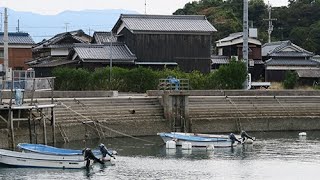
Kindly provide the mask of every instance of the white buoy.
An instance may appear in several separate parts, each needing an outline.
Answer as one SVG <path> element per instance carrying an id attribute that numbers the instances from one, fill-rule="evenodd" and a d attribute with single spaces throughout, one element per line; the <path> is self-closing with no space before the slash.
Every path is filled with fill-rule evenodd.
<path id="1" fill-rule="evenodd" d="M 301 132 L 300 131 L 299 136 L 306 136 L 308 134 L 305 132 Z"/>
<path id="2" fill-rule="evenodd" d="M 247 144 L 253 144 L 253 140 L 248 138 L 242 143 Z M 254 139 L 255 139 L 255 138 L 254 137 Z"/>
<path id="3" fill-rule="evenodd" d="M 182 149 L 184 150 L 188 150 L 192 149 L 192 144 L 189 142 L 183 142 L 182 145 Z"/>
<path id="4" fill-rule="evenodd" d="M 172 140 L 170 140 L 166 142 L 166 149 L 176 149 L 176 142 Z"/>
<path id="5" fill-rule="evenodd" d="M 208 145 L 206 148 L 207 151 L 213 151 L 214 149 L 214 145 Z"/>

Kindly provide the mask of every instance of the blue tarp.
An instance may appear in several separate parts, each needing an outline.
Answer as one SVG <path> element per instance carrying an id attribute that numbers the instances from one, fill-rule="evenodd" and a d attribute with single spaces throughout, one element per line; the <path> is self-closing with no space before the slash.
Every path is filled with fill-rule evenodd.
<path id="1" fill-rule="evenodd" d="M 176 77 L 169 76 L 168 75 L 167 80 L 170 84 L 174 84 L 175 86 L 175 90 L 179 90 L 180 86 L 180 80 L 175 78 Z"/>
<path id="2" fill-rule="evenodd" d="M 75 155 L 82 155 L 82 150 L 66 149 L 62 148 L 58 148 L 46 145 L 38 144 L 31 144 L 25 143 L 21 143 L 16 146 L 22 150 L 43 154 L 58 155 L 70 156 Z M 101 152 L 98 150 L 93 150 L 93 153 L 96 155 L 101 155 Z"/>

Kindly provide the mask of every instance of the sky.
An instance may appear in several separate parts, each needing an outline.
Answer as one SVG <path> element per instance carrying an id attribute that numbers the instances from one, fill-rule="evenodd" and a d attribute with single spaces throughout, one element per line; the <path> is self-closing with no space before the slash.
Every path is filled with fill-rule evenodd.
<path id="1" fill-rule="evenodd" d="M 147 14 L 160 14 L 167 15 L 172 14 L 176 9 L 183 8 L 185 4 L 192 1 L 189 0 L 0 0 L 0 7 L 6 7 L 12 9 L 16 11 L 23 11 L 32 12 L 45 15 L 54 15 L 67 10 L 77 11 L 82 10 L 87 10 L 94 9 L 92 10 L 115 9 L 121 9 L 132 10 L 142 14 L 146 13 L 145 12 L 145 1 L 146 1 L 147 6 L 146 10 Z M 285 6 L 288 4 L 288 0 L 269 0 L 272 6 Z M 263 0 L 267 3 L 268 3 L 268 0 Z"/>

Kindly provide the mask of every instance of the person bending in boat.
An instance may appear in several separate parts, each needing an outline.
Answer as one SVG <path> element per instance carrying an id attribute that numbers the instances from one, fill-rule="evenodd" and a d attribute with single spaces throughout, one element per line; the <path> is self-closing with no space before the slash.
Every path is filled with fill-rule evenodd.
<path id="1" fill-rule="evenodd" d="M 236 141 L 241 144 L 243 143 L 238 139 L 237 140 L 236 136 L 232 133 L 229 134 L 229 138 L 231 141 L 231 145 L 233 145 Z"/>
<path id="2" fill-rule="evenodd" d="M 99 146 L 100 151 L 102 154 L 102 161 L 106 161 L 106 156 L 107 154 L 111 157 L 115 159 L 116 159 L 113 155 L 113 154 L 109 152 L 105 145 L 101 143 Z"/>
<path id="3" fill-rule="evenodd" d="M 242 142 L 244 142 L 248 139 L 250 139 L 254 141 L 254 138 L 253 138 L 246 133 L 246 132 L 242 130 L 240 134 L 241 138 L 242 138 Z"/>
<path id="4" fill-rule="evenodd" d="M 105 163 L 98 158 L 96 157 L 95 156 L 90 148 L 85 148 L 83 151 L 84 159 L 86 162 L 86 168 L 89 168 L 90 164 L 90 160 L 94 160 L 96 162 L 100 162 L 98 163 L 103 164 Z"/>

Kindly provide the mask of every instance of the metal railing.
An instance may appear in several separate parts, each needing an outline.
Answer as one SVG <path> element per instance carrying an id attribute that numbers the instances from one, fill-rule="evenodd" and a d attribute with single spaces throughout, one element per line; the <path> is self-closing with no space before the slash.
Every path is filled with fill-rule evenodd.
<path id="1" fill-rule="evenodd" d="M 165 79 L 159 79 L 158 90 L 189 90 L 189 79 L 174 79 L 169 78 Z"/>

